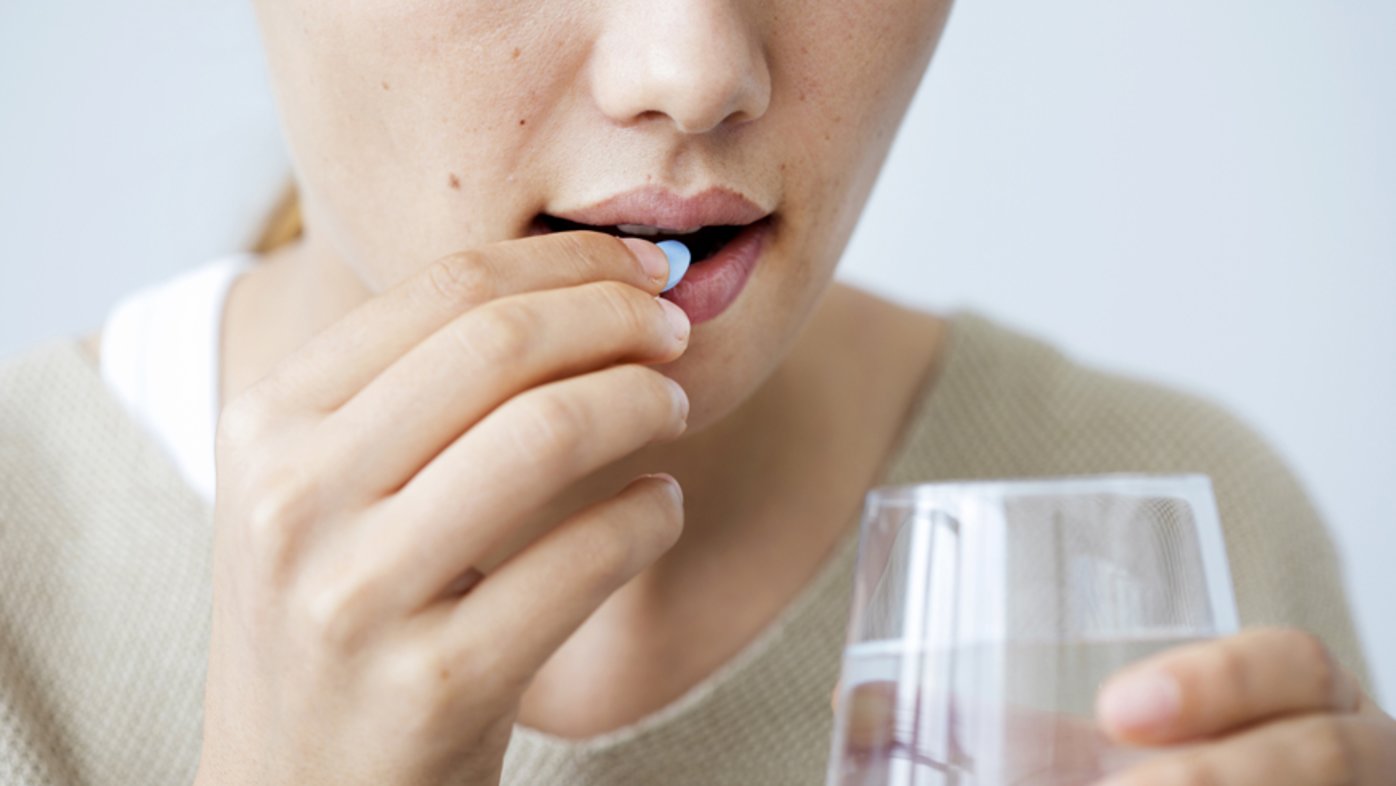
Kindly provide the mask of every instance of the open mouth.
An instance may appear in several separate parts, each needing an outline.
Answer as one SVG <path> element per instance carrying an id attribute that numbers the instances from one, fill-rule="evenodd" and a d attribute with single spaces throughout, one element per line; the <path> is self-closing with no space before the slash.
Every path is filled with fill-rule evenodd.
<path id="1" fill-rule="evenodd" d="M 637 237 L 657 243 L 664 240 L 677 240 L 682 242 L 690 249 L 693 264 L 699 263 L 714 256 L 745 230 L 754 224 L 730 225 L 716 225 L 693 228 L 676 229 L 633 224 L 605 225 L 593 225 L 576 222 L 541 213 L 536 221 L 548 232 L 585 230 L 598 231 L 618 237 Z M 769 220 L 768 216 L 753 223 L 760 224 Z"/>

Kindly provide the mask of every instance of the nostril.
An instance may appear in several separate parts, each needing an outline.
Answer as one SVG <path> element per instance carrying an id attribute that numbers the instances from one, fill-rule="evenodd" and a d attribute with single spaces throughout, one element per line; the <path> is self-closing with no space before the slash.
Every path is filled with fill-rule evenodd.
<path id="1" fill-rule="evenodd" d="M 747 123 L 764 115 L 770 104 L 771 73 L 761 26 L 753 24 L 741 3 L 643 3 L 645 13 L 619 14 L 595 41 L 591 50 L 586 76 L 594 106 L 612 122 L 624 127 L 669 128 L 687 136 L 723 131 L 726 125 Z"/>

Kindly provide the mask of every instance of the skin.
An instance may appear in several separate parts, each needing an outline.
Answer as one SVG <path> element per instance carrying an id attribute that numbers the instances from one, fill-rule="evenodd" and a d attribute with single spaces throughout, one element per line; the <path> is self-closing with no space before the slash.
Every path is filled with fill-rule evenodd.
<path id="1" fill-rule="evenodd" d="M 495 783 L 512 722 L 580 738 L 633 722 L 670 702 L 746 645 L 811 577 L 855 521 L 861 497 L 892 453 L 910 407 L 938 370 L 945 330 L 941 320 L 830 282 L 837 263 L 950 10 L 946 0 L 806 3 L 799 0 L 589 0 L 585 2 L 255 0 L 306 219 L 307 234 L 241 279 L 230 294 L 224 323 L 214 615 L 200 783 Z M 1306 739 L 1265 695 L 1227 693 L 1233 656 L 1281 681 L 1316 686 L 1352 682 L 1321 658 L 1293 659 L 1286 641 L 1240 636 L 1176 654 L 1185 712 L 1150 729 L 1147 743 L 1200 733 L 1215 737 L 1205 766 L 1250 783 L 1380 782 L 1396 744 L 1390 719 L 1346 693 L 1298 695 L 1286 707 L 1344 733 L 1343 769 L 1293 767 L 1274 774 L 1247 763 L 1262 734 L 1297 759 L 1332 757 L 1333 745 Z M 647 183 L 685 194 L 723 185 L 776 212 L 776 233 L 738 301 L 722 316 L 693 328 L 654 301 L 658 286 L 640 267 L 653 248 L 586 233 L 523 239 L 537 213 L 567 211 Z M 1128 784 L 1190 783 L 1194 764 L 1149 763 Z M 1140 735 L 1103 710 L 1112 735 Z"/>

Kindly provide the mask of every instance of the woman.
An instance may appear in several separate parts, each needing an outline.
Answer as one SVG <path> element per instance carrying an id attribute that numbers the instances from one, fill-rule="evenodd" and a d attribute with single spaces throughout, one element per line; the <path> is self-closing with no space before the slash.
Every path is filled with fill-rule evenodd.
<path id="1" fill-rule="evenodd" d="M 1258 439 L 1221 412 L 1181 395 L 1092 371 L 978 316 L 916 313 L 831 281 L 831 275 L 950 11 L 947 0 L 807 4 L 792 0 L 551 3 L 342 3 L 262 0 L 257 6 L 296 176 L 304 232 L 248 261 L 237 257 L 127 301 L 86 345 L 51 343 L 9 366 L 0 389 L 4 467 L 0 765 L 7 781 L 42 783 L 472 784 L 813 783 L 822 779 L 858 506 L 869 485 L 941 478 L 1123 471 L 1204 471 L 1216 480 L 1244 622 L 1280 625 L 1168 653 L 1112 681 L 1100 699 L 1101 723 L 1117 739 L 1148 745 L 1205 740 L 1124 773 L 1122 783 L 1326 784 L 1391 782 L 1396 725 L 1362 693 L 1363 668 L 1326 535 L 1295 483 Z M 662 299 L 669 261 L 650 240 L 682 236 L 701 261 Z"/>

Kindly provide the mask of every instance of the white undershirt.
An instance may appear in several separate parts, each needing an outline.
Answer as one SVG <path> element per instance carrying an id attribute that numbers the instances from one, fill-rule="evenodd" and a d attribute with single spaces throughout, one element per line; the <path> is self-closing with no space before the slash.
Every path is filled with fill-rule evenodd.
<path id="1" fill-rule="evenodd" d="M 100 375 L 131 415 L 162 445 L 188 483 L 212 505 L 215 487 L 214 442 L 219 408 L 220 374 L 219 360 L 223 307 L 231 284 L 257 260 L 253 253 L 237 253 L 213 260 L 193 270 L 127 295 L 112 308 L 102 329 Z"/>

